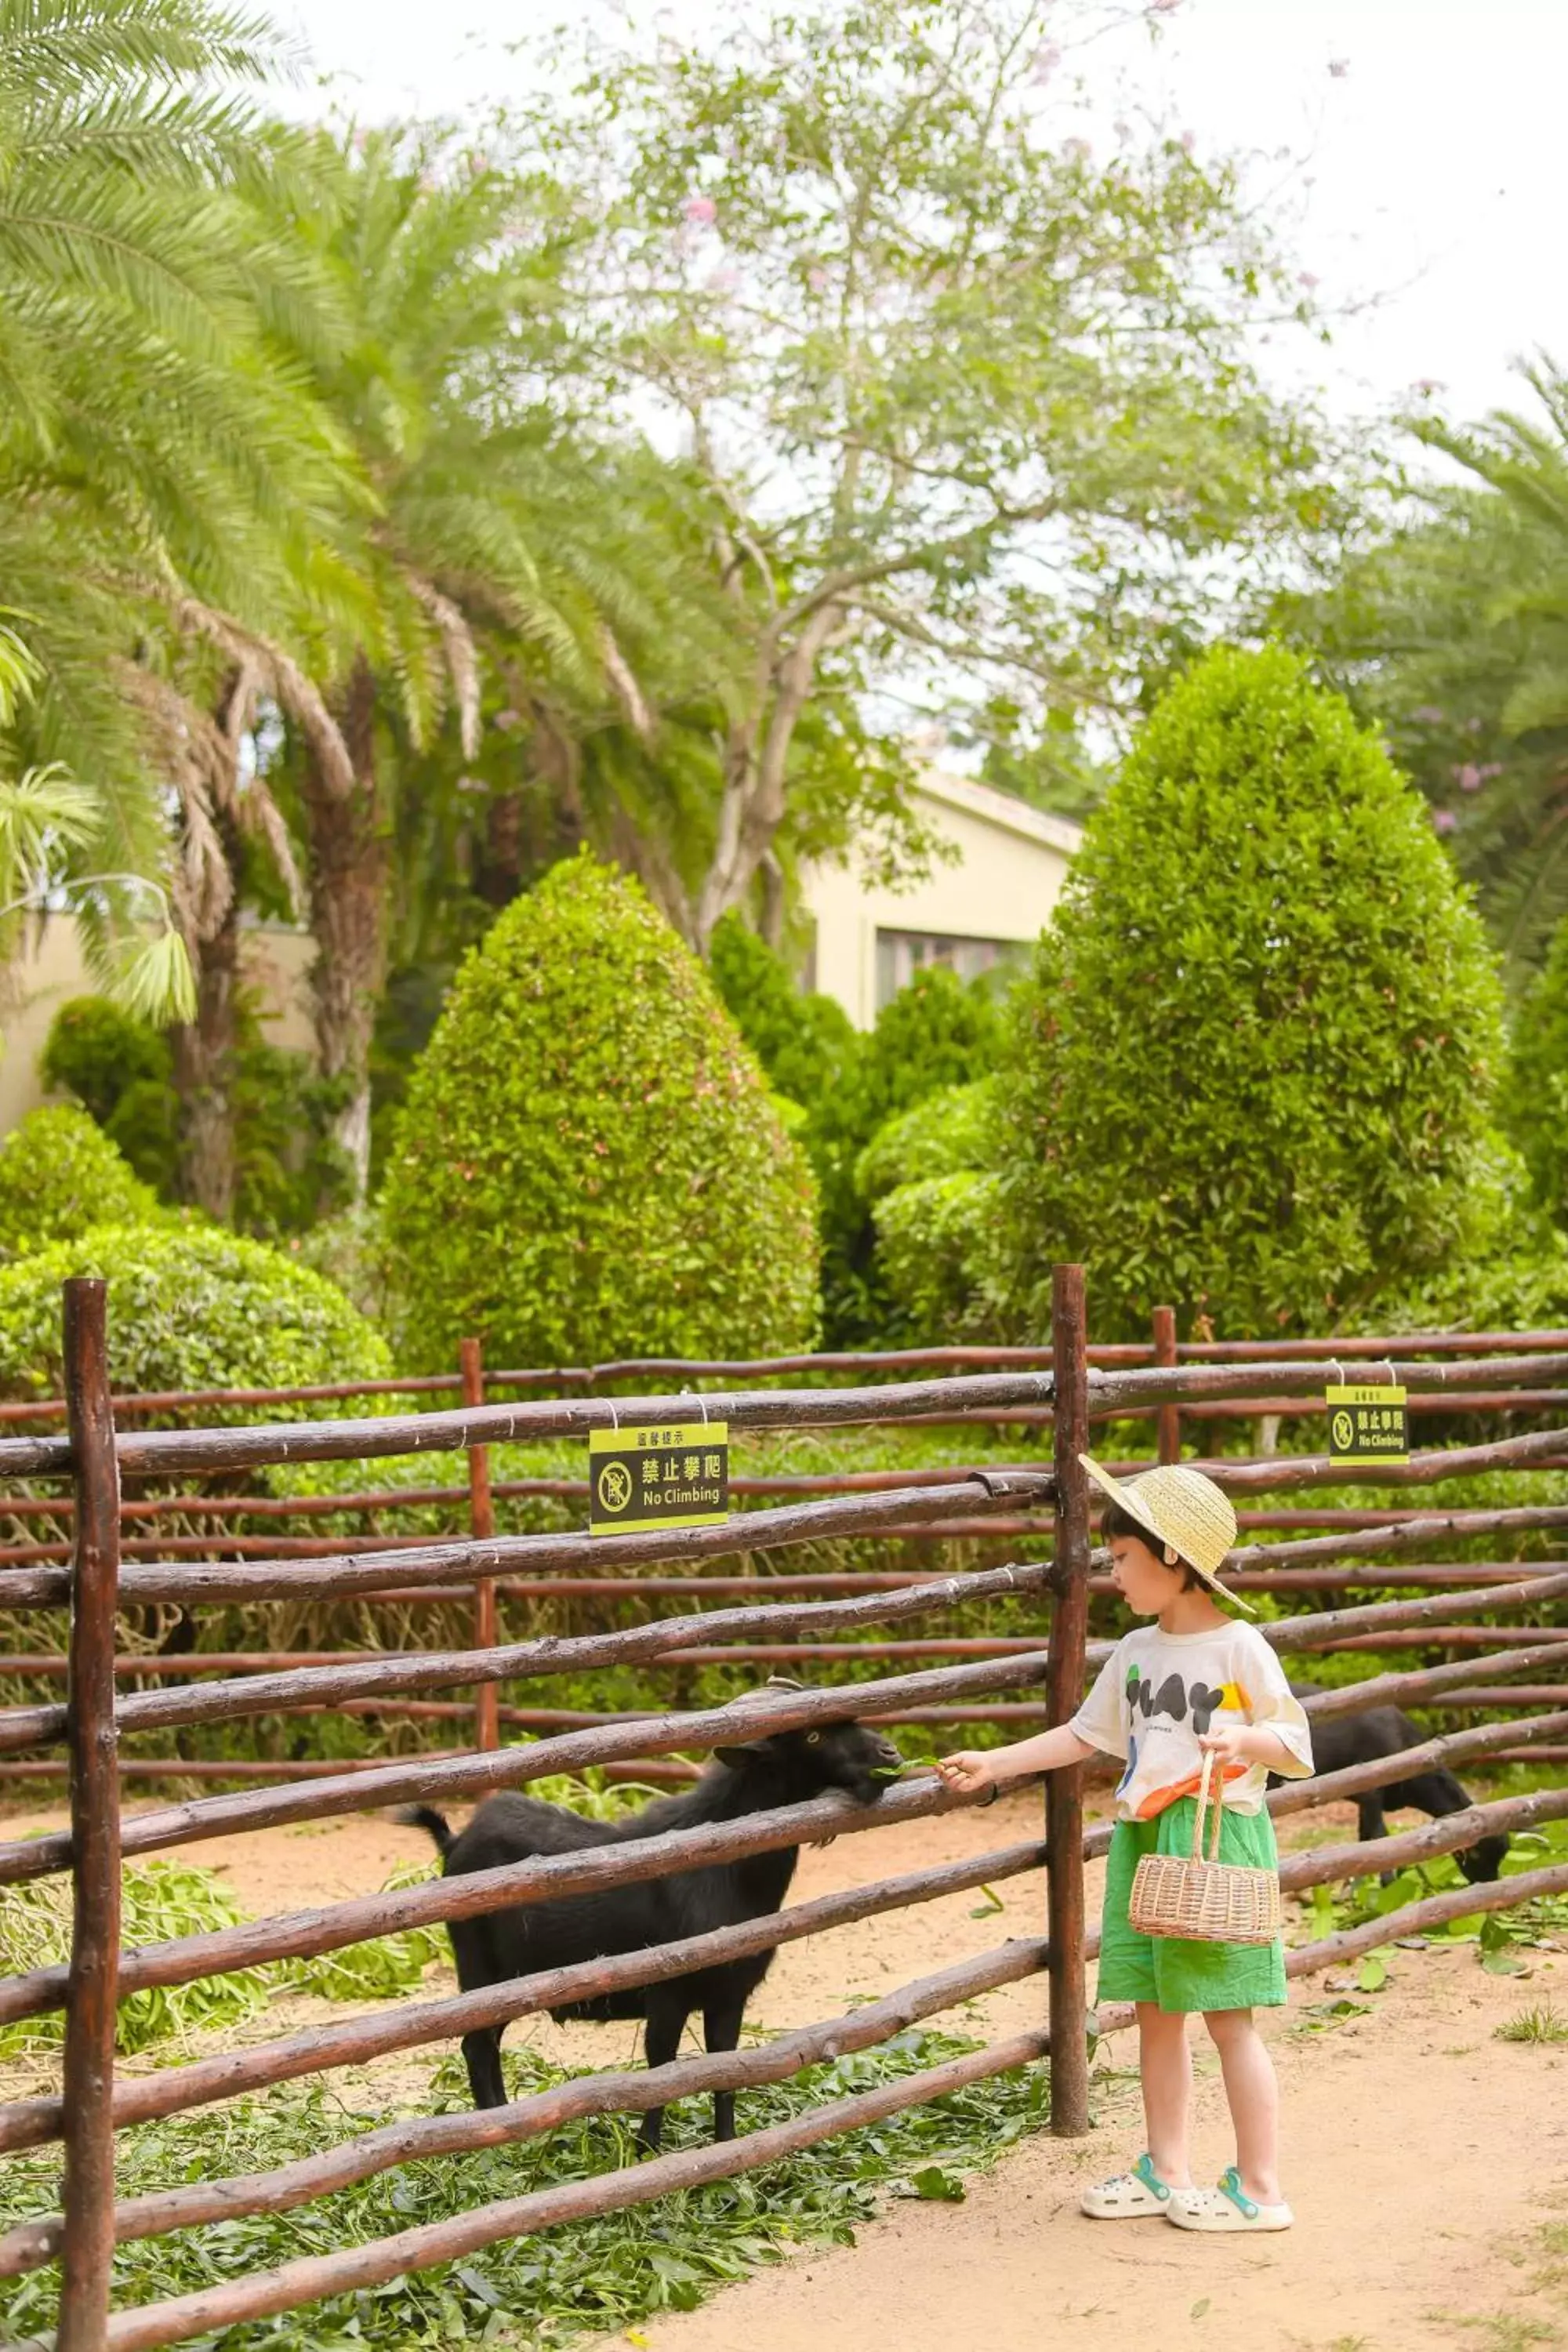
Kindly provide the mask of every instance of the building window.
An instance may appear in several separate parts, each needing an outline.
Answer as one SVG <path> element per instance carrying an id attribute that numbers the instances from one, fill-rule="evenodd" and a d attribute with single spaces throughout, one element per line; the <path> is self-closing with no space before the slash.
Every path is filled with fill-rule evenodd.
<path id="1" fill-rule="evenodd" d="M 879 928 L 876 940 L 876 1007 L 879 1013 L 919 971 L 935 965 L 946 966 L 968 982 L 1025 953 L 1021 942 L 882 929 Z"/>

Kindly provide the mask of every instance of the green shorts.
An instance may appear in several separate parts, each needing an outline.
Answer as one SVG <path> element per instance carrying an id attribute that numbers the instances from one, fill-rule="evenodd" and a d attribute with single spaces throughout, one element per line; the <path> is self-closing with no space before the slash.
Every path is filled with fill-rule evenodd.
<path id="1" fill-rule="evenodd" d="M 1154 2003 L 1164 2012 L 1204 2012 L 1285 2004 L 1287 1997 L 1282 1941 L 1278 1937 L 1268 1946 L 1227 1945 L 1143 1936 L 1131 1926 L 1127 1911 L 1137 1863 L 1148 1853 L 1190 1854 L 1194 1801 L 1186 1797 L 1147 1822 L 1118 1822 L 1110 1851 L 1104 1903 L 1097 2000 Z M 1271 1819 L 1266 1811 L 1246 1815 L 1227 1809 L 1221 1821 L 1220 1859 L 1227 1863 L 1278 1867 L 1278 1853 Z"/>

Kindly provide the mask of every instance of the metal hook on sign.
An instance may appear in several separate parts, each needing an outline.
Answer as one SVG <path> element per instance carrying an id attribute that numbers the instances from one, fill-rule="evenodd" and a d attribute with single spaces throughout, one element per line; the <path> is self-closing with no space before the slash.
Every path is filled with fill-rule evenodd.
<path id="1" fill-rule="evenodd" d="M 613 1399 L 606 1399 L 612 1418 L 612 1430 L 618 1434 L 618 1415 L 616 1406 Z"/>
<path id="2" fill-rule="evenodd" d="M 1347 1386 L 1342 1364 L 1337 1360 L 1332 1360 L 1331 1368 L 1336 1376 L 1333 1385 Z"/>
<path id="3" fill-rule="evenodd" d="M 705 1395 L 687 1389 L 681 1391 L 682 1395 L 699 1403 L 702 1417 L 702 1423 L 705 1429 L 710 1426 L 710 1418 Z"/>

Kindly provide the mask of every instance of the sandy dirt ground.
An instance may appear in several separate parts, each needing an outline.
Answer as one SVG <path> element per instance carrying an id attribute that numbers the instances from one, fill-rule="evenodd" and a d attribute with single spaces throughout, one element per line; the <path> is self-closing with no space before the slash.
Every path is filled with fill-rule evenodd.
<path id="1" fill-rule="evenodd" d="M 1214 2352 L 1568 2352 L 1568 2044 L 1500 2042 L 1495 2029 L 1527 2008 L 1550 2007 L 1568 2020 L 1568 1952 L 1531 1951 L 1525 1978 L 1489 1975 L 1472 1947 L 1392 1952 L 1388 1984 L 1355 2016 L 1330 2019 L 1336 1984 L 1295 1986 L 1289 2010 L 1268 2023 L 1285 2095 L 1287 2188 L 1300 2217 L 1294 2231 L 1261 2240 L 1193 2238 L 1159 2222 L 1090 2224 L 1075 2209 L 1082 2183 L 1124 2165 L 1142 2145 L 1132 2037 L 1102 2043 L 1094 2088 L 1095 2128 L 1084 2141 L 1034 2140 L 1013 2151 L 955 2207 L 891 2200 L 854 2248 L 807 2252 L 726 2291 L 696 2313 L 647 2324 L 628 2340 L 659 2352 L 1027 2352 L 1057 2343 L 1074 2352 L 1124 2352 L 1130 2345 L 1201 2346 Z M 1008 1937 L 1042 1932 L 1043 1885 L 1036 1874 L 997 1886 L 1004 1911 L 975 1919 L 975 1894 L 847 1927 L 783 1950 L 752 2012 L 763 2030 L 804 2024 Z M 349 1820 L 185 1847 L 183 1857 L 222 1872 L 248 1915 L 300 1908 L 375 1889 L 393 1867 L 428 1850 L 420 1834 L 377 1820 Z M 795 1899 L 1029 1837 L 1040 1823 L 1039 1797 L 1028 1793 L 987 1809 L 846 1840 L 802 1857 Z M 637 2029 L 525 2021 L 508 2039 L 564 2062 L 608 2066 L 634 2056 Z M 1037 2022 L 1044 2009 L 1042 1983 L 1011 1986 L 942 2021 L 955 2030 L 997 2034 Z M 423 2086 L 432 2057 L 416 2051 L 338 2079 L 350 2103 L 382 2105 Z M 1203 2178 L 1230 2160 L 1217 2070 L 1200 2036 L 1196 2151 Z M 290 1999 L 242 2031 L 262 2040 L 289 2024 L 348 2013 L 342 2006 Z M 1348 1807 L 1289 1829 L 1314 1842 L 1354 1831 Z M 53 1809 L 10 1809 L 0 1833 L 57 1825 Z"/>

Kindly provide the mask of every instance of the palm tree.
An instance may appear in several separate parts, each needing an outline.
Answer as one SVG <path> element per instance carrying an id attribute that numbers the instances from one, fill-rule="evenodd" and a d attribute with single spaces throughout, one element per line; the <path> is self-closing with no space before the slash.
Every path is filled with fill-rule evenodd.
<path id="1" fill-rule="evenodd" d="M 635 734 L 647 735 L 655 718 L 625 646 L 653 635 L 670 607 L 662 547 L 639 527 L 639 498 L 618 494 L 637 458 L 593 449 L 550 412 L 538 387 L 548 356 L 549 257 L 531 192 L 479 156 L 401 133 L 374 133 L 338 145 L 321 133 L 310 156 L 309 195 L 292 223 L 326 268 L 352 326 L 339 351 L 317 361 L 313 380 L 362 466 L 378 510 L 350 552 L 366 570 L 374 608 L 360 628 L 323 635 L 321 672 L 347 763 L 331 759 L 324 734 L 304 742 L 297 772 L 315 945 L 315 1024 L 321 1073 L 341 1091 L 334 1136 L 363 1192 L 369 1170 L 370 1043 L 386 981 L 398 739 L 417 751 L 445 720 L 465 761 L 479 756 L 487 677 L 519 676 L 531 732 L 542 721 L 531 696 L 544 685 L 583 704 L 613 705 Z"/>
<path id="2" fill-rule="evenodd" d="M 1417 435 L 1461 471 L 1417 496 L 1401 526 L 1350 560 L 1324 594 L 1298 600 L 1281 617 L 1320 661 L 1384 727 L 1397 757 L 1433 802 L 1434 820 L 1477 893 L 1516 981 L 1534 967 L 1568 903 L 1568 383 L 1544 362 L 1525 371 L 1540 413 L 1497 412 L 1473 429 L 1423 419 Z"/>
<path id="3" fill-rule="evenodd" d="M 133 655 L 160 633 L 240 635 L 263 667 L 268 628 L 288 609 L 299 572 L 345 494 L 346 461 L 300 365 L 283 354 L 324 332 L 321 294 L 309 255 L 268 229 L 255 200 L 260 156 L 275 167 L 288 142 L 267 142 L 247 90 L 279 60 L 265 24 L 201 0 L 0 0 L 0 577 L 38 676 L 30 709 L 15 714 L 27 755 L 85 779 L 96 821 L 72 829 L 69 853 L 97 877 L 84 901 L 108 955 L 114 931 L 168 898 L 165 751 L 172 680 L 150 685 Z M 162 948 L 164 1009 L 190 993 L 181 955 Z"/>

